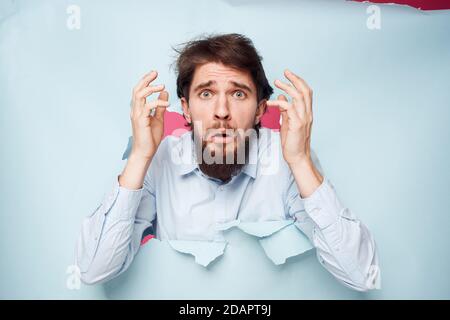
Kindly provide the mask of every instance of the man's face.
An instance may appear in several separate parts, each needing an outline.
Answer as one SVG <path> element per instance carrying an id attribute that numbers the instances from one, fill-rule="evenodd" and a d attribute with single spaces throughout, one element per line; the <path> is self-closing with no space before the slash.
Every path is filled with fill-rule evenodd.
<path id="1" fill-rule="evenodd" d="M 243 147 L 243 138 L 242 133 L 253 128 L 259 122 L 265 107 L 265 100 L 258 105 L 256 87 L 249 73 L 229 67 L 219 63 L 210 62 L 196 68 L 189 92 L 189 102 L 183 97 L 182 101 L 183 111 L 187 121 L 193 124 L 195 139 L 202 140 L 204 149 L 211 154 L 236 154 L 237 150 Z"/>

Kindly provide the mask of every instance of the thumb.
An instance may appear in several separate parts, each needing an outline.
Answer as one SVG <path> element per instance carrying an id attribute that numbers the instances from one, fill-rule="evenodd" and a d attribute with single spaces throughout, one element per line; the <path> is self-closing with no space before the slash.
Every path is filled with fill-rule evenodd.
<path id="1" fill-rule="evenodd" d="M 166 111 L 166 107 L 158 107 L 160 106 L 156 107 L 156 108 L 154 117 L 159 120 L 162 120 L 165 112 Z M 169 101 L 168 100 L 169 95 L 167 91 L 161 91 L 158 97 L 159 100 Z"/>
<path id="2" fill-rule="evenodd" d="M 167 91 L 161 91 L 159 94 L 158 99 L 159 99 L 163 100 L 168 101 L 169 95 Z"/>
<path id="3" fill-rule="evenodd" d="M 287 111 L 280 111 L 281 119 L 282 122 L 281 125 L 286 124 L 288 120 L 287 113 Z M 289 101 L 288 100 L 284 95 L 280 94 L 279 96 L 278 94 L 277 100 L 285 101 Z"/>
<path id="4" fill-rule="evenodd" d="M 281 94 L 279 96 L 278 94 L 277 100 L 285 101 L 289 101 L 288 100 L 285 95 Z"/>
<path id="5" fill-rule="evenodd" d="M 287 115 L 287 111 L 280 111 L 281 117 L 281 124 L 279 125 L 283 126 L 283 124 L 287 123 L 288 119 Z"/>

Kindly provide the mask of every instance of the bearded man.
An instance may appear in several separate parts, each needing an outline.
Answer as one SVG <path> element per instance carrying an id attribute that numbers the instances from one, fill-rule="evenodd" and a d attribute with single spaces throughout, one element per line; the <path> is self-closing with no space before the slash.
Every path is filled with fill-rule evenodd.
<path id="1" fill-rule="evenodd" d="M 177 95 L 181 100 L 183 115 L 191 129 L 180 136 L 169 136 L 163 139 L 165 110 L 169 105 L 169 96 L 163 84 L 154 85 L 159 73 L 153 71 L 145 75 L 133 90 L 131 112 L 133 143 L 125 168 L 118 178 L 111 193 L 93 214 L 84 220 L 77 247 L 77 262 L 83 282 L 90 284 L 108 280 L 124 272 L 130 265 L 139 249 L 144 232 L 150 228 L 158 240 L 191 240 L 224 241 L 222 225 L 238 220 L 244 222 L 260 222 L 294 220 L 316 249 L 318 260 L 338 281 L 355 290 L 364 291 L 375 288 L 379 283 L 380 274 L 375 242 L 370 232 L 352 212 L 341 203 L 331 182 L 324 176 L 318 160 L 310 145 L 313 118 L 312 91 L 303 79 L 288 69 L 283 73 L 288 81 L 275 80 L 273 84 L 284 92 L 274 100 L 269 100 L 273 90 L 266 77 L 260 57 L 251 40 L 239 33 L 208 36 L 188 42 L 178 51 L 177 68 Z M 268 106 L 279 108 L 282 121 L 280 132 L 261 127 L 261 119 Z M 157 92 L 159 96 L 150 102 L 146 99 Z"/>

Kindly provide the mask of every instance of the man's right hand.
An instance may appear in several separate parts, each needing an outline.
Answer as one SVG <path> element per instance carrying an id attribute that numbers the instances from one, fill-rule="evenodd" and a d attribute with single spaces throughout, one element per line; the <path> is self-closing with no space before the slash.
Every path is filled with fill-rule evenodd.
<path id="1" fill-rule="evenodd" d="M 130 156 L 138 157 L 144 160 L 151 160 L 157 149 L 162 139 L 164 131 L 163 123 L 165 110 L 169 105 L 168 98 L 168 92 L 164 91 L 164 85 L 150 85 L 158 76 L 157 71 L 152 71 L 144 76 L 138 84 L 134 87 L 132 95 L 132 103 L 130 116 L 132 125 L 133 143 Z M 157 100 L 146 102 L 146 98 L 156 92 L 160 92 Z M 153 116 L 151 113 L 153 109 L 156 109 Z"/>
<path id="2" fill-rule="evenodd" d="M 144 178 L 151 161 L 162 139 L 164 131 L 164 117 L 165 109 L 169 106 L 168 97 L 168 92 L 164 91 L 164 85 L 149 85 L 156 79 L 158 75 L 156 71 L 152 71 L 144 76 L 138 84 L 134 87 L 132 97 L 130 119 L 131 117 L 133 140 L 132 149 L 126 165 L 119 179 L 120 186 L 134 190 L 142 188 Z M 159 91 L 158 99 L 150 102 L 146 102 L 147 97 Z M 153 116 L 151 113 L 153 109 L 156 109 Z"/>

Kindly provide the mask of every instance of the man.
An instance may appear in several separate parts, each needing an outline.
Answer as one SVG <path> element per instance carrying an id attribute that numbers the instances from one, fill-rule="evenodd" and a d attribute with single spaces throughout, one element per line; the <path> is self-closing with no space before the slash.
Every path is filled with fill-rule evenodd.
<path id="1" fill-rule="evenodd" d="M 312 92 L 304 80 L 289 70 L 283 73 L 289 82 L 277 80 L 273 84 L 286 93 L 275 100 L 268 100 L 273 91 L 265 75 L 260 58 L 250 39 L 238 34 L 227 34 L 207 37 L 189 42 L 180 50 L 177 62 L 177 94 L 181 100 L 184 117 L 192 130 L 178 137 L 168 137 L 162 140 L 164 112 L 168 104 L 168 94 L 162 85 L 153 85 L 158 73 L 153 71 L 145 75 L 133 90 L 131 117 L 133 136 L 132 148 L 126 165 L 111 193 L 90 217 L 84 220 L 77 248 L 77 261 L 84 283 L 95 283 L 113 278 L 128 268 L 139 248 L 143 232 L 151 226 L 159 239 L 223 241 L 220 225 L 237 219 L 247 222 L 294 220 L 315 247 L 320 263 L 342 283 L 356 290 L 365 291 L 377 287 L 380 275 L 375 243 L 368 229 L 340 202 L 330 181 L 322 176 L 318 160 L 310 147 L 312 119 Z M 282 119 L 280 133 L 260 127 L 261 118 L 268 106 L 279 108 Z M 147 102 L 146 98 L 159 92 L 157 100 Z"/>

